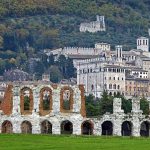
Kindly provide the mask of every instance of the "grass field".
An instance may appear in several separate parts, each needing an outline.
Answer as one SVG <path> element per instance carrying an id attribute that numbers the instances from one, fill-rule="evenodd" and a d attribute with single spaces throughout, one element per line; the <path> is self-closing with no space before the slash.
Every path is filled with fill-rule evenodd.
<path id="1" fill-rule="evenodd" d="M 150 148 L 150 139 L 148 138 L 140 138 L 120 137 L 97 137 L 87 136 L 83 137 L 77 136 L 60 136 L 40 135 L 25 135 L 17 134 L 11 135 L 5 134 L 0 134 L 0 150 L 149 150 Z"/>

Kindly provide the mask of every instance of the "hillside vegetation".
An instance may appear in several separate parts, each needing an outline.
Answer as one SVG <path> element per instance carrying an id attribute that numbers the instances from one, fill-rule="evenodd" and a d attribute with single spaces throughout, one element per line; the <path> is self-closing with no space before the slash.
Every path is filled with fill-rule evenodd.
<path id="1" fill-rule="evenodd" d="M 11 63 L 17 61 L 16 58 L 28 57 L 26 53 L 27 49 L 27 44 L 32 50 L 30 56 L 31 57 L 41 50 L 41 49 L 48 48 L 52 49 L 67 46 L 76 46 L 89 47 L 94 46 L 94 42 L 107 42 L 113 45 L 118 44 L 123 44 L 126 51 L 131 48 L 135 48 L 136 40 L 137 36 L 148 36 L 148 29 L 150 26 L 150 1 L 148 0 L 92 0 L 0 0 L 0 47 L 1 51 L 7 51 L 7 53 L 2 55 L 3 58 L 0 56 L 3 60 L 6 59 Z M 81 22 L 87 22 L 96 20 L 96 15 L 105 15 L 106 26 L 107 32 L 89 33 L 79 33 L 79 26 Z M 2 60 L 0 58 L 0 66 Z"/>

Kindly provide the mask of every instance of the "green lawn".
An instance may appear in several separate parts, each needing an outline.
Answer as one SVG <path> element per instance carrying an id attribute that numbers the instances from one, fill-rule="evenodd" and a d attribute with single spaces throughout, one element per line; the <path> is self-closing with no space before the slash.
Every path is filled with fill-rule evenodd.
<path id="1" fill-rule="evenodd" d="M 150 148 L 150 139 L 148 138 L 139 138 L 119 137 L 95 137 L 87 136 L 83 137 L 75 136 L 60 136 L 40 135 L 23 135 L 19 134 L 9 135 L 0 134 L 0 150 L 149 150 Z"/>

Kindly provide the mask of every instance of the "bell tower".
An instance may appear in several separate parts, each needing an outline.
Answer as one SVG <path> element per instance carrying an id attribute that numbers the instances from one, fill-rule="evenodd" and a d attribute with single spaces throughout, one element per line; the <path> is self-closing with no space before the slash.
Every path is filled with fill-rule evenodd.
<path id="1" fill-rule="evenodd" d="M 139 37 L 137 40 L 137 49 L 144 51 L 149 52 L 149 39 L 145 37 Z"/>

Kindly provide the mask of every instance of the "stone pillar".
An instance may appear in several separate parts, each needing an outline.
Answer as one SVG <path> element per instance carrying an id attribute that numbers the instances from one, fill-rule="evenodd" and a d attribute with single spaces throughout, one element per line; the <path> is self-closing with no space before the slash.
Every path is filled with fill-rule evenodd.
<path id="1" fill-rule="evenodd" d="M 140 136 L 140 120 L 139 119 L 142 114 L 142 110 L 140 110 L 140 99 L 138 98 L 133 98 L 132 101 L 132 112 L 131 110 L 132 114 L 132 118 L 133 122 L 132 121 L 133 125 L 132 130 L 132 135 L 135 136 Z"/>
<path id="2" fill-rule="evenodd" d="M 124 110 L 121 109 L 122 103 L 122 99 L 120 98 L 114 98 L 113 101 L 113 113 L 114 117 L 113 130 L 113 135 L 117 136 L 121 136 L 121 129 L 122 119 L 124 115 Z"/>
<path id="3" fill-rule="evenodd" d="M 21 123 L 23 122 L 20 122 L 21 118 L 19 117 L 15 117 L 11 119 L 13 119 L 13 133 L 21 133 Z"/>
<path id="4" fill-rule="evenodd" d="M 56 89 L 54 89 L 52 93 L 53 104 L 52 109 L 52 113 L 56 115 L 57 114 L 60 112 L 60 90 Z"/>
<path id="5" fill-rule="evenodd" d="M 33 120 L 32 123 L 32 133 L 35 134 L 40 134 L 41 132 L 40 124 L 39 117 L 34 116 L 34 119 L 31 120 Z"/>
<path id="6" fill-rule="evenodd" d="M 132 135 L 136 137 L 139 137 L 140 135 L 140 122 L 138 117 L 136 116 L 132 116 L 133 122 L 132 121 L 133 125 L 132 130 Z"/>
<path id="7" fill-rule="evenodd" d="M 12 115 L 16 116 L 21 114 L 20 107 L 20 93 L 19 95 L 20 90 L 19 87 L 15 87 L 13 90 L 13 106 Z"/>
<path id="8" fill-rule="evenodd" d="M 95 119 L 93 121 L 94 125 L 93 134 L 98 136 L 99 134 L 99 136 L 103 134 L 102 133 L 101 122 L 99 120 Z"/>
<path id="9" fill-rule="evenodd" d="M 61 129 L 60 122 L 56 120 L 52 123 L 52 134 L 61 134 Z"/>
<path id="10" fill-rule="evenodd" d="M 73 112 L 78 113 L 80 113 L 81 105 L 81 91 L 78 89 L 74 88 L 73 103 L 74 101 L 73 106 Z"/>
<path id="11" fill-rule="evenodd" d="M 142 111 L 141 109 L 140 111 L 140 99 L 138 98 L 133 98 L 132 101 L 132 113 L 135 114 L 139 114 L 140 113 L 141 115 Z"/>
<path id="12" fill-rule="evenodd" d="M 76 135 L 81 135 L 81 124 L 83 124 L 79 121 L 75 121 L 77 122 L 73 122 L 73 134 Z"/>
<path id="13" fill-rule="evenodd" d="M 39 115 L 39 111 L 40 97 L 40 92 L 37 88 L 33 88 L 33 106 L 32 115 Z"/>

